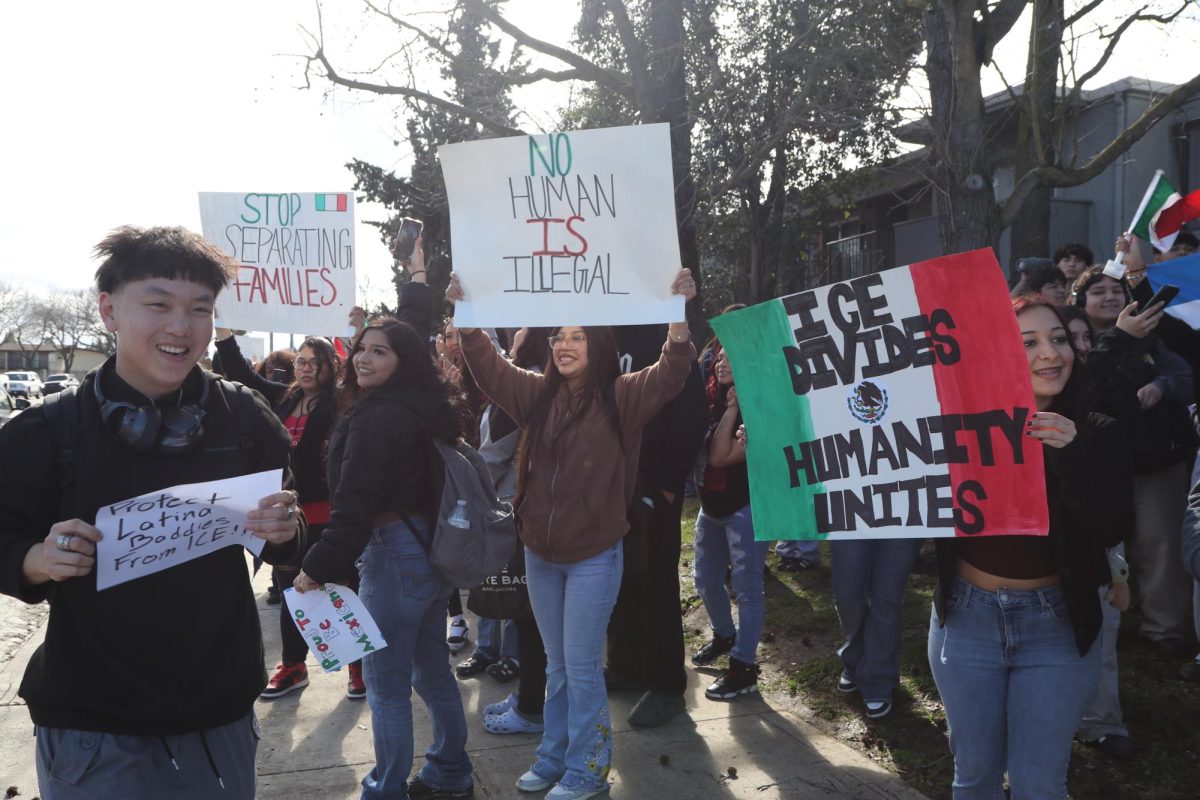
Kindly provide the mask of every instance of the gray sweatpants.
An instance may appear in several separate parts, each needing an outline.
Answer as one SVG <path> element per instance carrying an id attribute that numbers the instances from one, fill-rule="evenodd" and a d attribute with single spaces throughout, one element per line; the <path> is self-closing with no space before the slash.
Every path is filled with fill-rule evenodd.
<path id="1" fill-rule="evenodd" d="M 41 800 L 226 800 L 252 800 L 255 795 L 255 758 L 260 732 L 254 712 L 233 723 L 200 732 L 168 737 L 144 737 L 45 727 L 36 728 L 37 771 Z"/>

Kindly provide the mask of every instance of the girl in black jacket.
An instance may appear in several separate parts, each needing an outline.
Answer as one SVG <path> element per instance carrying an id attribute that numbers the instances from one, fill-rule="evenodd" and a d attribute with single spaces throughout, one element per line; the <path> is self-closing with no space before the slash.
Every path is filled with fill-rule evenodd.
<path id="1" fill-rule="evenodd" d="M 230 329 L 217 329 L 217 351 L 226 376 L 256 390 L 265 397 L 292 437 L 291 462 L 301 503 L 308 525 L 308 541 L 317 541 L 329 520 L 330 503 L 325 471 L 325 447 L 334 422 L 334 398 L 339 360 L 333 347 L 328 340 L 312 336 L 304 341 L 293 364 L 296 379 L 290 384 L 267 380 L 248 366 Z M 274 699 L 309 685 L 306 662 L 308 647 L 292 619 L 286 604 L 281 604 L 279 621 L 282 644 L 282 661 L 261 695 L 265 699 Z M 291 585 L 304 554 L 303 547 L 298 552 L 294 564 L 273 567 L 273 582 L 278 588 Z M 349 665 L 347 696 L 354 700 L 365 696 L 360 662 Z"/>
<path id="2" fill-rule="evenodd" d="M 939 581 L 928 640 L 928 658 L 945 707 L 955 762 L 954 797 L 999 797 L 1007 769 L 1013 797 L 1065 797 L 1067 769 L 1073 736 L 1083 710 L 1095 691 L 1101 664 L 1098 637 L 1101 626 L 1099 587 L 1110 581 L 1105 549 L 1118 543 L 1133 526 L 1133 485 L 1128 444 L 1120 428 L 1110 419 L 1089 413 L 1086 371 L 1078 367 L 1067 326 L 1057 309 L 1032 296 L 1013 301 L 1030 366 L 1036 409 L 1026 433 L 1044 443 L 1049 536 L 960 537 L 937 542 Z"/>
<path id="3" fill-rule="evenodd" d="M 363 658 L 377 763 L 363 781 L 365 797 L 470 796 L 472 768 L 465 751 L 467 728 L 460 694 L 449 665 L 443 627 L 452 588 L 432 567 L 427 550 L 432 534 L 430 505 L 437 502 L 442 463 L 433 447 L 434 438 L 453 444 L 464 431 L 461 399 L 440 376 L 423 337 L 410 326 L 394 319 L 371 323 L 356 340 L 339 398 L 341 414 L 329 441 L 328 480 L 333 500 L 329 525 L 305 557 L 294 587 L 303 592 L 328 582 L 344 584 L 358 575 L 361 601 L 379 627 L 388 645 Z M 413 761 L 412 692 L 414 688 L 426 704 L 435 734 L 419 774 L 408 784 Z"/>

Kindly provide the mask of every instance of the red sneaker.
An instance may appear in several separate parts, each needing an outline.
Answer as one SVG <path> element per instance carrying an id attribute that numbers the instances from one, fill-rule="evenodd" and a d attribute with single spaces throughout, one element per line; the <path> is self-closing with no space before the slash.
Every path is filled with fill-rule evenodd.
<path id="1" fill-rule="evenodd" d="M 291 692 L 305 687 L 309 684 L 306 664 L 302 662 L 290 665 L 286 664 L 280 664 L 276 672 L 259 696 L 264 699 L 275 699 Z"/>
<path id="2" fill-rule="evenodd" d="M 366 696 L 366 687 L 363 679 L 361 662 L 355 662 L 348 665 L 348 682 L 346 696 L 351 699 L 364 699 Z"/>

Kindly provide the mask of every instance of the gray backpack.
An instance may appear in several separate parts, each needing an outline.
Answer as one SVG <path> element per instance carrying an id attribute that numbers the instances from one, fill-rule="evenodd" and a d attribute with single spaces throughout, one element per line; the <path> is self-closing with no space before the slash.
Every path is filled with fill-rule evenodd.
<path id="1" fill-rule="evenodd" d="M 444 466 L 443 487 L 431 543 L 413 531 L 428 551 L 432 565 L 447 582 L 460 589 L 475 588 L 487 578 L 500 572 L 510 561 L 518 544 L 514 513 L 510 503 L 499 500 L 485 462 L 475 449 L 461 440 L 454 446 L 435 439 L 433 444 Z"/>

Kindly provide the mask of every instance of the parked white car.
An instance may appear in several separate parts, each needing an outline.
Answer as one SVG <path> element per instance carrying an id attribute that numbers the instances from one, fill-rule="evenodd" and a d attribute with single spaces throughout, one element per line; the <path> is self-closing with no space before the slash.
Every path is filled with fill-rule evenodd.
<path id="1" fill-rule="evenodd" d="M 28 400 L 16 400 L 12 397 L 4 386 L 0 384 L 0 427 L 16 416 L 25 408 L 29 406 Z"/>
<path id="2" fill-rule="evenodd" d="M 32 371 L 10 371 L 6 373 L 8 378 L 8 392 L 14 397 L 24 397 L 28 399 L 39 398 L 43 397 L 43 384 L 37 373 Z"/>

